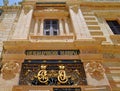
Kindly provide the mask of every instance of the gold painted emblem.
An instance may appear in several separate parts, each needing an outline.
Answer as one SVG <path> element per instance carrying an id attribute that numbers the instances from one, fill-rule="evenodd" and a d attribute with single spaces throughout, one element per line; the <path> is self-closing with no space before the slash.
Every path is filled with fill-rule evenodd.
<path id="1" fill-rule="evenodd" d="M 45 65 L 41 65 L 41 69 L 38 73 L 37 77 L 40 82 L 42 83 L 46 83 L 48 80 L 47 71 L 46 70 L 46 66 Z"/>
<path id="2" fill-rule="evenodd" d="M 60 69 L 58 73 L 58 81 L 63 84 L 67 83 L 68 79 L 68 76 L 67 78 L 66 73 L 64 69 L 66 67 L 62 66 L 59 66 Z"/>

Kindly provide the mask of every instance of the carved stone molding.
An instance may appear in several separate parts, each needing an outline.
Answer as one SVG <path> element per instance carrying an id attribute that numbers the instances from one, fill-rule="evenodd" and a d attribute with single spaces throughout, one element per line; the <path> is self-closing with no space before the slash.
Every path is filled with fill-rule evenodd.
<path id="1" fill-rule="evenodd" d="M 110 37 L 113 43 L 116 44 L 120 44 L 120 35 L 111 35 Z"/>
<path id="2" fill-rule="evenodd" d="M 116 20 L 117 17 L 120 16 L 120 12 L 117 10 L 112 11 L 114 10 L 94 10 L 95 15 L 100 16 L 105 19 L 108 20 Z"/>
<path id="3" fill-rule="evenodd" d="M 50 8 L 46 8 L 40 11 L 50 12 L 57 11 L 55 12 L 61 11 L 65 11 L 63 10 L 57 9 L 49 7 Z"/>
<path id="4" fill-rule="evenodd" d="M 112 57 L 112 59 L 116 57 L 115 56 L 113 53 L 104 53 L 103 56 L 103 58 L 107 58 L 111 59 Z"/>
<path id="5" fill-rule="evenodd" d="M 99 81 L 100 80 L 104 79 L 104 71 L 105 71 L 103 67 L 100 63 L 96 62 L 90 62 L 86 64 L 85 69 L 89 74 L 91 77 Z"/>
<path id="6" fill-rule="evenodd" d="M 69 6 L 70 8 L 71 9 L 76 13 L 78 13 L 79 6 L 77 5 L 73 5 Z"/>
<path id="7" fill-rule="evenodd" d="M 82 0 L 73 0 L 75 1 L 71 0 L 67 0 L 67 5 L 70 5 L 68 6 L 73 5 L 80 5 L 80 2 L 84 1 Z"/>
<path id="8" fill-rule="evenodd" d="M 97 49 L 87 50 L 89 49 L 85 50 L 82 50 L 82 53 L 85 54 L 91 54 L 89 53 L 93 54 L 91 53 L 95 54 L 99 52 L 98 51 Z"/>
<path id="9" fill-rule="evenodd" d="M 8 12 L 15 11 L 15 12 L 21 9 L 21 6 L 3 6 L 2 9 L 4 12 Z"/>
<path id="10" fill-rule="evenodd" d="M 25 15 L 26 14 L 31 10 L 33 9 L 33 6 L 31 5 L 27 5 L 23 6 L 23 7 Z"/>
<path id="11" fill-rule="evenodd" d="M 18 74 L 19 70 L 19 64 L 15 62 L 6 62 L 3 66 L 1 70 L 2 76 L 3 79 L 8 80 L 15 78 L 17 72 Z"/>

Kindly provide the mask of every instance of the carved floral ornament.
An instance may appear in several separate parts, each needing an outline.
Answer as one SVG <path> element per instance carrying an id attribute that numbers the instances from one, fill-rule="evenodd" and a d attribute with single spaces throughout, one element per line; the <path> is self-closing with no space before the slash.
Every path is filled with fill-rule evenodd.
<path id="1" fill-rule="evenodd" d="M 18 74 L 19 71 L 19 66 L 20 68 L 19 63 L 13 62 L 6 62 L 3 66 L 1 70 L 2 76 L 3 79 L 8 80 L 15 78 L 17 72 Z"/>
<path id="2" fill-rule="evenodd" d="M 104 73 L 105 71 L 103 67 L 100 63 L 96 62 L 90 62 L 86 64 L 85 68 L 87 72 L 88 72 L 91 77 L 99 81 L 100 80 L 104 79 Z"/>

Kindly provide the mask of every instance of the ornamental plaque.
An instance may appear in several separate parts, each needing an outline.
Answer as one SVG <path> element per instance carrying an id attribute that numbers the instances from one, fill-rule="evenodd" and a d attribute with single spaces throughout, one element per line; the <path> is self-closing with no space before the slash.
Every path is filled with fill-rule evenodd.
<path id="1" fill-rule="evenodd" d="M 78 50 L 26 50 L 25 53 L 27 55 L 33 55 L 37 56 L 42 55 L 79 55 L 80 53 L 80 51 Z"/>

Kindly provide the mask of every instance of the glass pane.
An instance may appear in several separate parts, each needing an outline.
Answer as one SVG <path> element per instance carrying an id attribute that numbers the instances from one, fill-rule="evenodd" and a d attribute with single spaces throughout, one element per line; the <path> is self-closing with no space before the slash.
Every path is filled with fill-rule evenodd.
<path id="1" fill-rule="evenodd" d="M 50 35 L 50 32 L 48 31 L 46 31 L 46 35 Z"/>
<path id="2" fill-rule="evenodd" d="M 119 23 L 116 21 L 112 21 L 113 25 L 115 26 L 119 26 Z"/>
<path id="3" fill-rule="evenodd" d="M 52 24 L 52 28 L 55 30 L 58 30 L 58 26 L 55 24 L 53 26 Z"/>
<path id="4" fill-rule="evenodd" d="M 58 24 L 58 20 L 52 20 L 52 24 Z"/>
<path id="5" fill-rule="evenodd" d="M 108 24 L 111 28 L 113 26 L 111 21 L 107 21 Z"/>
<path id="6" fill-rule="evenodd" d="M 49 30 L 50 28 L 50 24 L 46 24 L 44 27 L 45 30 Z"/>
<path id="7" fill-rule="evenodd" d="M 118 34 L 120 34 L 120 26 L 118 27 L 116 27 L 117 33 Z"/>
<path id="8" fill-rule="evenodd" d="M 50 20 L 45 20 L 45 24 L 50 24 Z"/>
<path id="9" fill-rule="evenodd" d="M 49 20 L 47 19 L 45 20 L 44 21 L 44 34 L 49 35 L 58 35 L 58 27 L 59 29 L 58 24 L 58 20 L 54 19 Z M 47 32 L 48 31 L 50 32 Z"/>
<path id="10" fill-rule="evenodd" d="M 57 35 L 57 31 L 55 31 L 54 30 L 53 35 Z"/>
<path id="11" fill-rule="evenodd" d="M 115 35 L 116 34 L 120 34 L 120 25 L 116 20 L 114 21 L 107 21 L 107 22 L 109 26 Z"/>

